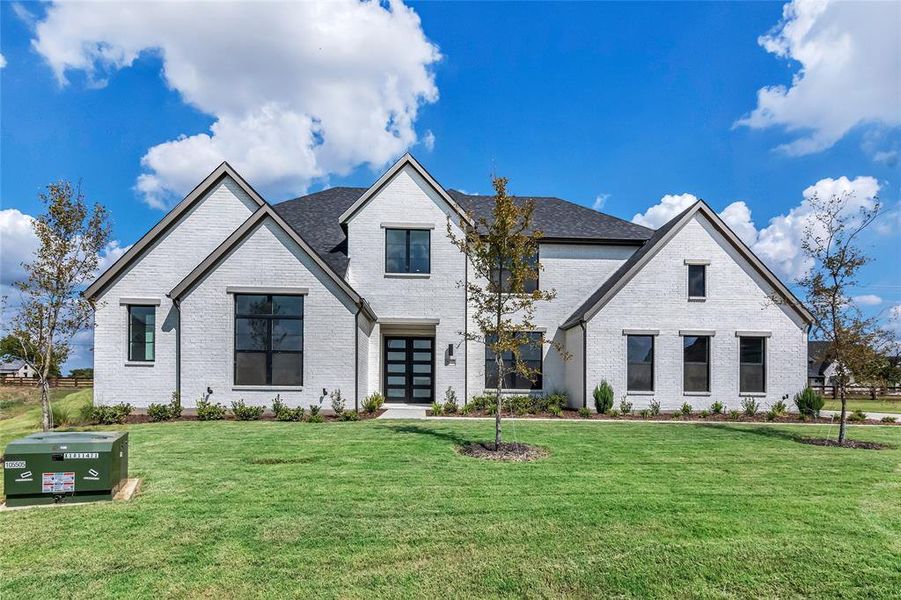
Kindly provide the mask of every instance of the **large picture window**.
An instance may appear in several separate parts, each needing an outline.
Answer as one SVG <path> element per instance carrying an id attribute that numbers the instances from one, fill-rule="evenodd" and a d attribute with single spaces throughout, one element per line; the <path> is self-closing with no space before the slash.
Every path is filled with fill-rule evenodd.
<path id="1" fill-rule="evenodd" d="M 654 337 L 650 335 L 627 335 L 627 391 L 653 391 L 654 387 Z"/>
<path id="2" fill-rule="evenodd" d="M 527 367 L 539 371 L 534 382 L 517 372 L 508 373 L 504 376 L 503 389 L 528 390 L 539 390 L 543 388 L 542 376 L 543 334 L 539 332 L 530 332 L 521 334 L 522 342 L 519 347 L 519 357 L 518 361 Z M 486 344 L 485 361 L 485 388 L 494 389 L 498 387 L 498 377 L 497 366 L 495 362 L 495 354 Z M 513 352 L 504 352 L 503 357 L 506 369 L 508 365 L 513 365 L 516 359 Z"/>
<path id="3" fill-rule="evenodd" d="M 684 355 L 683 364 L 684 369 L 683 390 L 687 392 L 710 392 L 710 336 L 683 336 Z"/>
<path id="4" fill-rule="evenodd" d="M 740 393 L 765 393 L 765 350 L 766 346 L 764 337 L 740 337 Z"/>
<path id="5" fill-rule="evenodd" d="M 151 362 L 155 360 L 155 306 L 132 305 L 128 307 L 128 360 L 138 362 Z"/>
<path id="6" fill-rule="evenodd" d="M 257 385 L 300 386 L 303 382 L 303 296 L 267 295 L 235 295 L 235 338 L 234 379 L 236 385 Z"/>
<path id="7" fill-rule="evenodd" d="M 386 254 L 385 269 L 386 273 L 399 273 L 426 274 L 430 273 L 430 229 L 386 229 Z"/>

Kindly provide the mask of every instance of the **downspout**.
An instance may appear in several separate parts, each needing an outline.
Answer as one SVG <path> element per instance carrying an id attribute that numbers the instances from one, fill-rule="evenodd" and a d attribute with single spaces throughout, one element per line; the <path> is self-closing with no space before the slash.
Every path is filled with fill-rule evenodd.
<path id="1" fill-rule="evenodd" d="M 464 252 L 464 340 L 464 352 L 463 356 L 464 370 L 464 405 L 468 403 L 468 255 Z"/>
<path id="2" fill-rule="evenodd" d="M 175 366 L 176 392 L 181 399 L 181 362 L 180 358 L 181 340 L 181 318 L 180 301 L 176 299 L 172 299 L 173 306 L 175 307 L 177 314 L 176 336 L 175 345 Z"/>
<path id="3" fill-rule="evenodd" d="M 354 395 L 355 407 L 355 411 L 359 414 L 359 318 L 362 308 L 362 299 L 356 304 L 357 308 L 354 321 L 354 332 L 355 350 L 354 357 L 355 391 Z"/>
<path id="4" fill-rule="evenodd" d="M 587 394 L 588 396 L 587 387 L 587 328 L 584 318 L 579 322 L 583 338 L 582 342 L 583 362 L 582 368 L 583 370 L 582 376 L 583 384 L 582 388 L 583 394 L 583 408 L 587 408 Z"/>

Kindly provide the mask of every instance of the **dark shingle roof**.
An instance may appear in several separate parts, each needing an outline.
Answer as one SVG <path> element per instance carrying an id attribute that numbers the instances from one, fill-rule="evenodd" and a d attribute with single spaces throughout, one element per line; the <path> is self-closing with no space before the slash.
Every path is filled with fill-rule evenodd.
<path id="1" fill-rule="evenodd" d="M 831 343 L 827 341 L 819 341 L 813 340 L 808 342 L 808 377 L 822 377 L 825 370 L 832 362 L 830 352 Z"/>
<path id="2" fill-rule="evenodd" d="M 348 263 L 346 234 L 339 221 L 340 217 L 368 188 L 335 187 L 276 204 L 274 208 L 320 255 L 337 272 L 343 277 L 346 273 Z M 518 202 L 533 200 L 535 204 L 534 222 L 546 238 L 607 242 L 642 243 L 654 234 L 652 230 L 562 199 L 551 197 L 515 197 Z M 472 195 L 448 189 L 448 194 L 465 210 L 477 216 L 490 216 L 493 196 Z"/>
<path id="3" fill-rule="evenodd" d="M 585 317 L 586 313 L 605 296 L 622 277 L 637 263 L 657 246 L 670 230 L 681 220 L 684 215 L 694 208 L 693 204 L 654 232 L 645 242 L 643 246 L 634 253 L 615 271 L 605 280 L 603 284 L 582 303 L 562 325 L 564 329 L 572 327 Z"/>

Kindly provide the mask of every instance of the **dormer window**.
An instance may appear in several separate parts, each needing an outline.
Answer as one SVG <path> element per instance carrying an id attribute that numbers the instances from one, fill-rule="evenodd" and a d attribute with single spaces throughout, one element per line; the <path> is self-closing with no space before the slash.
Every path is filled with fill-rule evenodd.
<path id="1" fill-rule="evenodd" d="M 710 261 L 692 260 L 686 260 L 687 270 L 687 280 L 688 296 L 689 300 L 703 300 L 707 298 L 706 268 Z"/>

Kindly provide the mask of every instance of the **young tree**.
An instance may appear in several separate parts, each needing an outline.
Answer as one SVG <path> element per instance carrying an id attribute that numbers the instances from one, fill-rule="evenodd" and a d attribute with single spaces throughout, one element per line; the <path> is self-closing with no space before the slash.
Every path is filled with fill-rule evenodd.
<path id="1" fill-rule="evenodd" d="M 568 358 L 561 345 L 553 341 L 536 339 L 527 335 L 536 328 L 533 321 L 536 303 L 556 298 L 555 290 L 539 290 L 536 284 L 541 267 L 537 259 L 541 232 L 532 226 L 534 203 L 530 201 L 518 203 L 506 192 L 507 178 L 493 177 L 494 203 L 490 219 L 470 214 L 473 225 L 461 220 L 462 236 L 456 235 L 448 219 L 447 235 L 455 246 L 466 255 L 474 275 L 460 285 L 465 288 L 477 330 L 464 333 L 466 339 L 483 343 L 494 355 L 497 384 L 495 390 L 496 413 L 495 418 L 495 451 L 500 448 L 502 442 L 501 425 L 502 397 L 506 375 L 516 373 L 532 382 L 540 374 L 539 370 L 530 367 L 520 360 L 522 347 L 532 345 L 541 348 L 546 343 Z"/>
<path id="2" fill-rule="evenodd" d="M 872 260 L 859 245 L 859 236 L 878 217 L 880 205 L 877 199 L 872 205 L 853 210 L 853 195 L 847 193 L 823 198 L 816 196 L 808 199 L 811 211 L 802 242 L 802 251 L 812 264 L 811 270 L 797 281 L 806 294 L 806 304 L 814 319 L 813 328 L 815 334 L 830 343 L 830 352 L 837 366 L 834 381 L 841 404 L 841 412 L 838 442 L 844 444 L 846 431 L 847 387 L 854 373 L 867 371 L 867 366 L 884 335 L 873 318 L 865 318 L 851 300 L 851 292 L 856 285 L 859 270 Z"/>
<path id="3" fill-rule="evenodd" d="M 41 391 L 42 425 L 44 432 L 51 428 L 48 379 L 55 365 L 63 363 L 69 355 L 71 338 L 90 323 L 92 306 L 79 293 L 93 276 L 98 264 L 98 253 L 107 245 L 110 235 L 108 211 L 97 203 L 89 210 L 80 189 L 74 189 L 69 182 L 61 181 L 47 186 L 47 191 L 39 196 L 47 211 L 33 221 L 33 227 L 40 246 L 31 262 L 23 264 L 28 278 L 13 285 L 21 292 L 20 304 L 14 308 L 10 326 L 10 335 L 18 345 L 15 354 L 35 369 Z"/>

